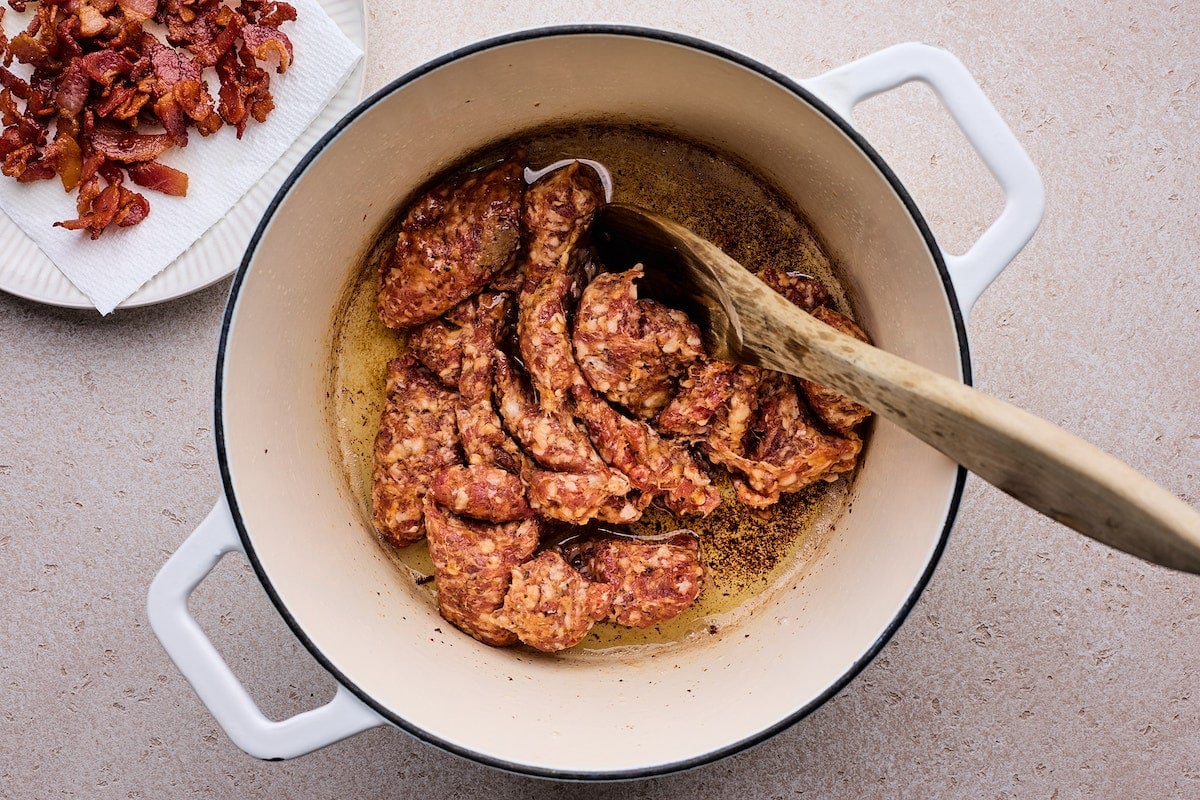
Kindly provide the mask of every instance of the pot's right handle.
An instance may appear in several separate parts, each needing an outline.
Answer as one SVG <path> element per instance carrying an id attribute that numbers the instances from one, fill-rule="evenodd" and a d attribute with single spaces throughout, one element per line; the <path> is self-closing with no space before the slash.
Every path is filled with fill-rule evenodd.
<path id="1" fill-rule="evenodd" d="M 1002 188 L 1006 199 L 1001 215 L 966 253 L 957 255 L 943 253 L 963 314 L 968 315 L 976 300 L 1032 237 L 1042 218 L 1045 200 L 1043 184 L 1033 163 L 964 65 L 948 51 L 917 43 L 905 43 L 888 48 L 802 82 L 803 86 L 849 122 L 854 107 L 864 100 L 914 80 L 925 82 L 936 94 Z"/>
<path id="2" fill-rule="evenodd" d="M 152 582 L 148 596 L 147 609 L 152 628 L 173 661 L 232 741 L 249 755 L 268 760 L 292 758 L 320 748 L 367 729 L 386 723 L 384 719 L 339 683 L 335 696 L 327 704 L 278 722 L 265 717 L 188 611 L 188 597 L 227 552 L 244 552 L 226 500 L 223 494 L 213 510 L 171 557 Z"/>

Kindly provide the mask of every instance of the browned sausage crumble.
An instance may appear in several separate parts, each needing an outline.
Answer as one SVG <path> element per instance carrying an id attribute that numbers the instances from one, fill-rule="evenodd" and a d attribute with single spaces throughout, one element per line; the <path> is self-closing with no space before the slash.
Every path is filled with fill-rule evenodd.
<path id="1" fill-rule="evenodd" d="M 642 268 L 607 274 L 580 239 L 605 197 L 596 173 L 576 162 L 524 187 L 520 154 L 496 166 L 440 183 L 410 205 L 384 269 L 376 308 L 385 325 L 408 332 L 408 351 L 388 365 L 387 400 L 376 441 L 373 498 L 375 525 L 386 540 L 401 547 L 427 535 L 443 617 L 490 646 L 524 644 L 550 653 L 576 645 L 599 620 L 632 627 L 654 627 L 694 604 L 704 585 L 703 542 L 689 531 L 649 541 L 614 531 L 540 539 L 549 525 L 629 524 L 653 502 L 680 516 L 706 516 L 723 500 L 713 480 L 714 469 L 729 472 L 737 502 L 761 510 L 818 481 L 831 481 L 855 467 L 863 442 L 856 429 L 871 412 L 827 387 L 767 370 L 708 359 L 698 328 L 684 313 L 637 295 Z M 832 307 L 827 287 L 808 276 L 771 265 L 758 273 L 772 288 L 825 323 L 867 342 L 864 331 Z"/>

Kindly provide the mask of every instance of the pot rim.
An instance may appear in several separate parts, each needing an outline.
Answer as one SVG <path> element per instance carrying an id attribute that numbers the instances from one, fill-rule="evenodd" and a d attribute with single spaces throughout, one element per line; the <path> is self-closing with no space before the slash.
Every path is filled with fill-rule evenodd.
<path id="1" fill-rule="evenodd" d="M 295 636 L 326 671 L 384 719 L 418 739 L 457 756 L 510 773 L 548 779 L 585 782 L 625 781 L 668 775 L 705 765 L 744 751 L 795 725 L 843 689 L 873 660 L 906 619 L 929 582 L 941 558 L 960 505 L 967 471 L 959 466 L 946 518 L 931 558 L 901 608 L 873 644 L 817 697 L 785 718 L 754 735 L 712 751 L 686 759 L 648 767 L 609 771 L 581 771 L 549 769 L 494 758 L 435 736 L 394 713 L 344 675 L 311 640 L 278 595 L 263 568 L 243 520 L 234 491 L 225 442 L 223 407 L 225 355 L 241 287 L 265 230 L 293 185 L 322 151 L 362 114 L 423 75 L 479 52 L 516 43 L 559 36 L 612 35 L 647 39 L 688 47 L 739 65 L 777 84 L 816 109 L 848 137 L 885 177 L 914 221 L 933 258 L 949 303 L 958 343 L 964 384 L 972 385 L 971 363 L 965 322 L 942 253 L 916 203 L 880 154 L 843 118 L 795 80 L 739 52 L 680 33 L 636 26 L 601 24 L 581 24 L 532 28 L 489 38 L 455 49 L 394 79 L 362 101 L 327 131 L 297 164 L 265 210 L 232 281 L 220 331 L 214 389 L 214 431 L 219 471 L 233 520 L 251 566 L 269 598 Z"/>

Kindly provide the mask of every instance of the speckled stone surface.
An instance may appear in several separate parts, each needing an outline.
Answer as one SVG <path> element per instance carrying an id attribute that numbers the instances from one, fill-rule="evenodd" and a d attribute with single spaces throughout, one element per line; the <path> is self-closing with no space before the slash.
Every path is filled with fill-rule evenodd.
<path id="1" fill-rule="evenodd" d="M 101 318 L 0 298 L 0 798 L 218 798 L 567 797 L 612 798 L 1111 797 L 1194 798 L 1200 795 L 1200 579 L 1154 568 L 1079 538 L 972 479 L 943 561 L 909 619 L 876 660 L 840 694 L 798 725 L 748 752 L 679 776 L 616 786 L 565 786 L 504 774 L 452 757 L 390 729 L 376 729 L 295 761 L 264 764 L 240 752 L 220 731 L 149 632 L 143 602 L 151 577 L 211 507 L 219 487 L 211 438 L 211 390 L 216 339 L 227 283 L 167 305 Z M 1193 504 L 1200 502 L 1200 14 L 1189 4 L 939 2 L 773 3 L 608 4 L 599 2 L 414 4 L 377 0 L 369 3 L 369 88 L 450 49 L 499 32 L 551 23 L 611 21 L 669 28 L 735 48 L 801 78 L 899 41 L 919 40 L 952 50 L 969 66 L 1040 168 L 1049 195 L 1045 222 L 1033 242 L 982 298 L 970 323 L 977 384 L 1116 452 Z M 1000 193 L 927 91 L 910 87 L 865 104 L 856 119 L 868 137 L 895 166 L 948 250 L 962 251 L 1000 209 Z M 193 598 L 195 614 L 268 715 L 278 718 L 325 701 L 334 685 L 285 628 L 244 562 L 227 558 Z"/>

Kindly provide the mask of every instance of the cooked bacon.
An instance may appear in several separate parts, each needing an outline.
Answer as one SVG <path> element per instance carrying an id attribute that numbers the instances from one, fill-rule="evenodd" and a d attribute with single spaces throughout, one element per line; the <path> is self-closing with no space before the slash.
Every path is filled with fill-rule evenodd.
<path id="1" fill-rule="evenodd" d="M 49 52 L 47 47 L 28 33 L 20 33 L 9 42 L 9 53 L 21 63 L 40 65 L 49 60 Z"/>
<path id="2" fill-rule="evenodd" d="M 18 181 L 26 183 L 31 182 L 52 179 L 55 175 L 55 169 L 53 163 L 42 159 L 24 164 L 18 177 Z"/>
<path id="3" fill-rule="evenodd" d="M 81 191 L 78 204 L 80 216 L 75 219 L 53 223 L 68 230 L 87 230 L 93 240 L 98 239 L 106 227 L 114 222 L 121 207 L 121 186 L 116 183 L 110 183 L 104 189 L 93 195 L 91 191 L 85 194 Z M 98 178 L 94 178 L 95 183 L 89 182 L 89 186 L 93 191 L 99 188 Z M 84 204 L 85 197 L 90 199 Z M 125 217 L 130 216 L 127 211 Z M 127 206 L 132 202 L 127 202 Z"/>
<path id="4" fill-rule="evenodd" d="M 133 63 L 119 53 L 109 50 L 103 50 L 90 53 L 77 60 L 74 64 L 79 64 L 88 77 L 104 86 L 110 86 L 115 78 L 119 75 L 128 75 L 133 69 Z"/>
<path id="5" fill-rule="evenodd" d="M 29 84 L 6 68 L 0 66 L 0 85 L 9 90 L 15 98 L 24 99 L 29 99 L 30 89 Z M 2 15 L 0 15 L 0 20 L 2 20 Z"/>
<path id="6" fill-rule="evenodd" d="M 123 162 L 142 162 L 154 160 L 172 146 L 172 137 L 167 134 L 138 134 L 107 124 L 96 126 L 91 136 L 90 144 L 97 152 L 114 161 Z"/>
<path id="7" fill-rule="evenodd" d="M 219 58 L 215 66 L 220 81 L 219 104 L 218 110 L 225 122 L 236 127 L 240 139 L 251 117 L 264 120 L 268 105 L 272 103 L 267 87 L 270 80 L 265 71 L 239 60 L 236 54 L 231 50 Z"/>
<path id="8" fill-rule="evenodd" d="M 200 81 L 201 77 L 201 67 L 181 52 L 160 44 L 152 36 L 144 36 L 143 50 L 149 57 L 154 76 L 167 89 L 184 80 Z"/>
<path id="9" fill-rule="evenodd" d="M 93 107 L 96 116 L 103 118 L 110 118 L 116 120 L 128 120 L 137 116 L 150 98 L 149 94 L 139 91 L 134 87 L 126 85 L 120 85 L 110 88 L 108 97 Z"/>
<path id="10" fill-rule="evenodd" d="M 297 11 L 291 4 L 284 2 L 272 2 L 263 4 L 263 13 L 259 20 L 259 24 L 270 27 L 277 28 L 284 22 L 297 20 Z"/>
<path id="11" fill-rule="evenodd" d="M 24 182 L 59 177 L 67 191 L 80 190 L 76 219 L 59 222 L 63 228 L 85 230 L 95 239 L 104 225 L 132 226 L 146 218 L 150 206 L 142 195 L 125 188 L 108 190 L 121 181 L 108 175 L 104 189 L 90 180 L 105 163 L 120 172 L 154 160 L 171 146 L 186 146 L 190 128 L 209 136 L 227 123 L 235 126 L 240 139 L 250 121 L 264 122 L 274 107 L 266 65 L 275 60 L 276 72 L 285 73 L 294 59 L 291 42 L 279 26 L 296 19 L 296 9 L 287 3 L 244 0 L 236 8 L 218 0 L 45 0 L 37 4 L 27 28 L 10 40 L 0 32 L 0 113 L 3 123 L 0 146 L 4 174 Z M 139 168 L 135 182 L 180 197 L 186 193 L 186 176 L 166 167 Z M 210 92 L 203 69 L 216 66 L 220 88 L 219 101 Z M 143 27 L 147 20 L 166 27 L 168 45 Z M 8 69 L 14 60 L 34 68 L 27 80 Z M 143 128 L 161 126 L 165 133 L 142 133 Z M 23 11 L 27 3 L 10 0 L 10 7 Z"/>
<path id="12" fill-rule="evenodd" d="M 241 34 L 247 50 L 259 61 L 268 62 L 273 55 L 278 61 L 276 72 L 282 74 L 286 72 L 291 63 L 293 56 L 293 48 L 290 39 L 283 33 L 276 28 L 259 25 L 247 25 L 242 28 Z"/>
<path id="13" fill-rule="evenodd" d="M 154 111 L 162 123 L 167 135 L 173 144 L 182 147 L 187 145 L 187 120 L 182 108 L 176 100 L 173 93 L 158 99 L 154 104 Z"/>
<path id="14" fill-rule="evenodd" d="M 5 123 L 22 144 L 31 145 L 37 147 L 44 143 L 47 131 L 26 113 L 21 113 L 16 105 L 11 92 L 6 89 L 0 92 L 0 115 Z"/>
<path id="15" fill-rule="evenodd" d="M 157 12 L 158 8 L 158 0 L 117 0 L 117 4 L 123 11 L 127 19 L 142 22 L 153 18 Z"/>
<path id="16" fill-rule="evenodd" d="M 157 162 L 151 161 L 130 165 L 128 172 L 133 182 L 146 188 L 161 192 L 168 195 L 182 197 L 187 195 L 188 185 L 188 177 L 186 173 Z"/>
<path id="17" fill-rule="evenodd" d="M 109 23 L 103 13 L 94 7 L 86 0 L 80 0 L 77 11 L 81 37 L 90 38 L 98 35 L 108 29 Z"/>
<path id="18" fill-rule="evenodd" d="M 127 189 L 123 185 L 120 189 L 120 203 L 118 211 L 112 221 L 120 227 L 131 227 L 143 221 L 149 212 L 149 205 L 144 196 L 140 194 Z"/>
<path id="19" fill-rule="evenodd" d="M 228 7 L 222 7 L 211 11 L 203 17 L 198 19 L 189 29 L 197 34 L 189 48 L 196 54 L 196 62 L 206 67 L 214 66 L 224 57 L 235 52 L 235 43 L 243 28 L 245 18 L 240 15 L 230 15 Z"/>
<path id="20" fill-rule="evenodd" d="M 82 172 L 82 160 L 81 151 L 75 139 L 68 135 L 64 135 L 60 127 L 60 135 L 54 143 L 54 151 L 57 161 L 57 170 L 65 192 L 76 188 L 81 180 Z"/>

